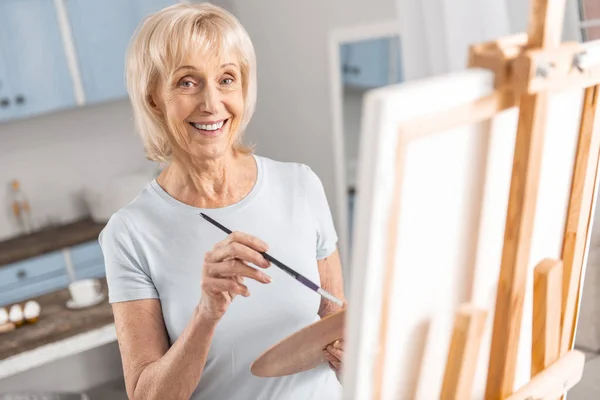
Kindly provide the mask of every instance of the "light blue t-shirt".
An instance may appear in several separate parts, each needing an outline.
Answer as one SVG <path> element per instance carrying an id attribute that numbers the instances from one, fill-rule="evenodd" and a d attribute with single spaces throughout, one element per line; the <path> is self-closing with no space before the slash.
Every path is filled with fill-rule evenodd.
<path id="1" fill-rule="evenodd" d="M 249 194 L 236 204 L 216 209 L 196 208 L 180 202 L 165 192 L 155 180 L 151 181 L 135 200 L 112 216 L 99 238 L 105 260 L 110 303 L 155 297 L 159 300 L 171 344 L 176 341 L 187 325 L 201 295 L 201 277 L 204 255 L 218 242 L 225 238 L 226 234 L 202 218 L 198 213 L 203 212 L 233 231 L 243 231 L 259 238 L 267 243 L 271 255 L 316 283 L 320 283 L 317 261 L 332 254 L 336 248 L 337 238 L 329 207 L 321 181 L 309 167 L 303 164 L 280 162 L 254 155 L 258 169 L 257 182 Z M 250 366 L 259 355 L 282 339 L 318 320 L 319 296 L 273 265 L 264 271 L 273 278 L 272 284 L 263 284 L 250 279 L 244 279 L 251 293 L 249 298 L 237 296 L 217 326 L 200 382 L 191 399 L 198 400 L 333 400 L 341 398 L 341 385 L 326 362 L 311 370 L 285 377 L 263 378 L 251 375 Z"/>

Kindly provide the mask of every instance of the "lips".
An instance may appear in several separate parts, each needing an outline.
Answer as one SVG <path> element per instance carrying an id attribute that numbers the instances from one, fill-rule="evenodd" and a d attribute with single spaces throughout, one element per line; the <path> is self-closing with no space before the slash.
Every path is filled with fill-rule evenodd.
<path id="1" fill-rule="evenodd" d="M 221 121 L 210 123 L 198 123 L 190 122 L 190 124 L 196 128 L 196 129 L 210 131 L 215 131 L 221 129 L 224 124 L 227 120 L 221 120 Z"/>
<path id="2" fill-rule="evenodd" d="M 219 135 L 222 131 L 223 126 L 225 126 L 229 119 L 217 121 L 207 121 L 206 123 L 196 122 L 190 122 L 188 123 L 200 133 L 205 136 L 213 137 Z"/>

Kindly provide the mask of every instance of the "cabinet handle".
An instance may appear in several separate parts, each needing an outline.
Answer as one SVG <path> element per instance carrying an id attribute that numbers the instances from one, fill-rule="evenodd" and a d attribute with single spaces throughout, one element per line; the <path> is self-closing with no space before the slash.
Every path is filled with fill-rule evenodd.
<path id="1" fill-rule="evenodd" d="M 23 104 L 25 102 L 25 98 L 24 95 L 20 94 L 21 95 L 17 95 L 15 99 L 15 103 L 19 105 Z"/>
<path id="2" fill-rule="evenodd" d="M 10 104 L 10 100 L 7 98 L 3 98 L 1 99 L 0 100 L 0 108 L 7 108 Z"/>
<path id="3" fill-rule="evenodd" d="M 24 270 L 19 270 L 17 273 L 17 277 L 20 279 L 24 279 L 27 275 L 26 271 Z"/>
<path id="4" fill-rule="evenodd" d="M 356 75 L 360 73 L 360 69 L 359 67 L 351 66 L 347 64 L 346 63 L 343 67 L 343 72 L 346 74 L 354 74 Z"/>

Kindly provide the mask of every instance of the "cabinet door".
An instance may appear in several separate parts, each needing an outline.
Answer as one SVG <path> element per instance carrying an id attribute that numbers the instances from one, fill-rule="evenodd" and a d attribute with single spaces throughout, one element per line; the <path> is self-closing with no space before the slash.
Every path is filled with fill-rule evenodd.
<path id="1" fill-rule="evenodd" d="M 2 56 L 2 52 L 0 52 L 0 122 L 7 120 L 13 117 L 14 111 L 14 106 L 12 90 L 8 76 L 6 72 L 5 67 L 4 61 Z"/>
<path id="2" fill-rule="evenodd" d="M 101 1 L 79 0 L 65 0 L 66 7 L 70 22 L 85 93 L 86 103 L 91 104 L 127 97 L 125 78 L 125 63 L 127 49 L 135 30 L 144 17 L 175 2 L 174 0 L 107 0 Z"/>
<path id="3" fill-rule="evenodd" d="M 87 104 L 96 103 L 119 98 L 126 97 L 125 78 L 125 56 L 128 44 L 136 28 L 136 14 L 134 5 L 131 0 L 65 0 L 66 8 L 70 23 Z"/>
<path id="4" fill-rule="evenodd" d="M 69 282 L 62 253 L 57 251 L 14 263 L 13 264 L 0 267 L 0 306 L 23 301 L 40 295 L 67 287 Z"/>
<path id="5" fill-rule="evenodd" d="M 75 100 L 71 78 L 63 45 L 56 11 L 53 0 L 2 0 L 0 4 L 0 50 L 3 56 L 5 72 L 12 90 L 13 117 L 25 117 L 74 106 Z"/>
<path id="6" fill-rule="evenodd" d="M 341 52 L 342 73 L 345 85 L 362 88 L 373 88 L 383 86 L 388 84 L 389 63 L 389 51 L 390 47 L 387 38 L 376 39 L 359 41 L 342 45 Z"/>

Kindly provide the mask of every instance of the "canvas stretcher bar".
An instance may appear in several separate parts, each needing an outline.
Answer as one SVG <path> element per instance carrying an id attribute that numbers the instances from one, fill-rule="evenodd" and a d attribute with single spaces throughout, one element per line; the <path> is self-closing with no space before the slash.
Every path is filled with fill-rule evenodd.
<path id="1" fill-rule="evenodd" d="M 544 259 L 534 269 L 533 319 L 532 324 L 532 350 L 531 377 L 535 376 L 557 360 L 559 356 L 561 305 L 561 297 L 556 294 L 561 293 L 562 283 L 562 264 L 559 260 Z"/>
<path id="2" fill-rule="evenodd" d="M 456 314 L 454 328 L 447 359 L 440 400 L 459 400 L 471 398 L 472 393 L 472 386 L 482 338 L 483 337 L 487 313 L 485 310 L 479 309 L 470 304 L 465 304 L 460 308 Z"/>

